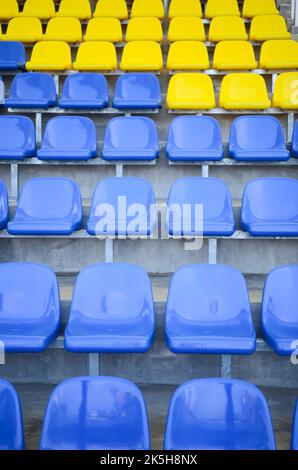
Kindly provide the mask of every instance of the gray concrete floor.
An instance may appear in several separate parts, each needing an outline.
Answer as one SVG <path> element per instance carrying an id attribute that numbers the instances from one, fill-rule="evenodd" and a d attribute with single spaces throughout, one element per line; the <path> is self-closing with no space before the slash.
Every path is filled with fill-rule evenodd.
<path id="1" fill-rule="evenodd" d="M 40 436 L 41 428 L 45 409 L 48 398 L 54 387 L 53 385 L 17 385 L 16 387 L 20 395 L 23 409 L 25 433 L 26 445 L 26 449 L 37 449 Z M 298 397 L 298 390 L 289 389 L 265 388 L 261 388 L 268 401 L 272 416 L 277 445 L 279 450 L 287 450 L 290 446 L 292 419 L 295 401 Z M 144 394 L 150 419 L 151 429 L 152 449 L 162 449 L 165 422 L 168 405 L 171 397 L 176 387 L 170 386 L 150 386 L 146 385 L 140 387 Z"/>

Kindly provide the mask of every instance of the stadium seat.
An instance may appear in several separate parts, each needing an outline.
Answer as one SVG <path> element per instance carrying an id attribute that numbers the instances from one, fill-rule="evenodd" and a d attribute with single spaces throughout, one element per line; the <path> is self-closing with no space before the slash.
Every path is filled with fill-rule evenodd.
<path id="1" fill-rule="evenodd" d="M 129 117 L 120 117 L 112 119 L 107 126 L 102 151 L 102 158 L 109 161 L 120 160 L 142 160 L 140 161 L 155 160 L 159 155 L 159 151 L 158 136 L 156 126 L 153 120 L 146 117 L 131 116 Z"/>
<path id="2" fill-rule="evenodd" d="M 56 88 L 54 80 L 51 74 L 35 72 L 25 72 L 27 73 L 17 74 L 14 78 L 11 87 L 9 96 L 5 101 L 5 107 L 10 108 L 35 108 L 46 109 L 49 107 L 56 105 Z"/>
<path id="3" fill-rule="evenodd" d="M 53 270 L 45 265 L 29 263 L 4 263 L 0 265 L 0 291 L 2 300 L 0 311 L 0 340 L 4 343 L 5 351 L 17 353 L 40 352 L 44 352 L 55 339 L 58 333 L 60 325 L 60 310 L 59 289 L 56 276 Z"/>
<path id="4" fill-rule="evenodd" d="M 59 116 L 49 120 L 46 126 L 41 147 L 36 154 L 40 160 L 87 160 L 97 156 L 97 142 L 95 125 L 91 119 L 79 116 Z"/>
<path id="5" fill-rule="evenodd" d="M 148 0 L 133 0 L 132 8 L 131 13 L 131 18 L 138 17 L 155 17 L 159 19 L 164 19 L 165 15 L 163 0 L 150 0 L 148 3 Z"/>
<path id="6" fill-rule="evenodd" d="M 287 29 L 287 25 L 285 20 L 282 16 L 278 15 L 261 15 L 253 18 L 251 23 L 250 32 L 250 41 L 261 41 L 274 40 L 291 39 L 291 33 Z"/>
<path id="7" fill-rule="evenodd" d="M 18 1 L 16 0 L 5 0 L 0 3 L 0 19 L 1 21 L 5 21 L 10 20 L 10 19 L 19 15 L 19 8 Z"/>
<path id="8" fill-rule="evenodd" d="M 56 12 L 54 2 L 53 0 L 26 0 L 23 9 L 19 16 L 34 17 L 38 18 L 42 20 L 47 20 L 55 16 Z"/>
<path id="9" fill-rule="evenodd" d="M 159 80 L 154 74 L 148 73 L 126 73 L 118 78 L 116 85 L 114 97 L 113 106 L 118 109 L 157 109 L 161 107 L 161 92 Z"/>
<path id="10" fill-rule="evenodd" d="M 179 116 L 174 119 L 171 124 L 167 140 L 166 153 L 168 159 L 172 161 L 212 161 L 221 160 L 224 155 L 220 126 L 216 119 L 208 116 Z"/>
<path id="11" fill-rule="evenodd" d="M 298 73 L 296 72 L 281 73 L 277 78 L 275 84 L 272 103 L 274 107 L 285 109 L 298 109 Z"/>
<path id="12" fill-rule="evenodd" d="M 169 50 L 167 60 L 167 70 L 207 70 L 210 66 L 208 52 L 206 45 L 202 42 L 196 41 L 176 41 L 171 44 Z"/>
<path id="13" fill-rule="evenodd" d="M 102 180 L 97 186 L 93 196 L 90 214 L 87 224 L 87 231 L 90 235 L 105 236 L 148 236 L 152 234 L 157 222 L 157 214 L 154 208 L 155 200 L 153 189 L 150 183 L 141 178 L 122 177 L 122 178 L 113 177 Z"/>
<path id="14" fill-rule="evenodd" d="M 218 179 L 212 178 L 191 177 L 189 178 L 182 178 L 175 181 L 170 190 L 167 204 L 168 208 L 167 225 L 168 232 L 170 236 L 193 236 L 197 235 L 212 236 L 231 236 L 235 230 L 235 224 L 233 212 L 231 196 L 227 187 L 223 181 Z M 196 208 L 200 204 L 203 208 L 203 220 L 196 216 Z M 181 212 L 183 205 L 187 205 L 190 210 Z"/>
<path id="15" fill-rule="evenodd" d="M 25 43 L 32 43 L 36 42 L 40 40 L 42 36 L 42 28 L 41 21 L 37 18 L 17 17 L 10 20 L 7 28 L 7 32 L 1 36 L 1 40 L 10 41 L 17 41 Z"/>
<path id="16" fill-rule="evenodd" d="M 36 43 L 33 49 L 30 61 L 26 62 L 26 66 L 27 70 L 38 70 L 42 71 L 46 70 L 51 71 L 62 71 L 71 69 L 72 65 L 71 53 L 70 46 L 66 42 L 60 41 L 45 41 Z"/>
<path id="17" fill-rule="evenodd" d="M 92 18 L 88 23 L 86 33 L 84 36 L 84 41 L 106 41 L 114 43 L 122 42 L 123 38 L 121 24 L 119 19 L 115 18 Z"/>
<path id="18" fill-rule="evenodd" d="M 169 9 L 169 19 L 171 19 L 175 17 L 186 17 L 184 16 L 193 17 L 202 17 L 202 9 L 200 0 L 171 0 L 171 1 Z"/>
<path id="19" fill-rule="evenodd" d="M 67 18 L 57 17 L 49 20 L 46 30 L 45 34 L 43 35 L 42 40 L 49 41 L 64 41 L 68 43 L 78 43 L 82 41 L 82 30 L 80 21 L 76 18 Z"/>
<path id="20" fill-rule="evenodd" d="M 127 27 L 126 36 L 126 42 L 135 41 L 151 41 L 162 42 L 163 38 L 163 32 L 161 23 L 158 18 L 152 17 L 135 17 L 130 20 Z"/>
<path id="21" fill-rule="evenodd" d="M 142 393 L 136 385 L 124 379 L 100 376 L 102 377 L 78 377 L 66 380 L 58 385 L 53 391 L 47 406 L 40 444 L 40 450 L 150 450 L 150 441 L 149 426 L 145 403 Z"/>
<path id="22" fill-rule="evenodd" d="M 170 22 L 168 32 L 168 42 L 181 41 L 200 41 L 204 42 L 206 39 L 205 29 L 201 18 L 197 17 L 174 17 Z"/>
<path id="23" fill-rule="evenodd" d="M 56 14 L 57 17 L 74 17 L 80 20 L 85 20 L 90 19 L 92 15 L 91 12 L 90 0 L 76 0 L 75 2 L 72 0 L 61 0 L 59 8 Z"/>
<path id="24" fill-rule="evenodd" d="M 236 41 L 230 40 L 228 41 L 222 41 L 217 44 L 215 48 L 214 56 L 213 61 L 213 68 L 219 70 L 248 70 L 257 68 L 258 64 L 255 58 L 255 55 L 253 47 L 251 43 L 247 41 Z"/>
<path id="25" fill-rule="evenodd" d="M 248 39 L 248 35 L 246 32 L 245 24 L 243 19 L 239 17 L 233 16 L 229 17 L 223 16 L 219 16 L 212 19 L 209 29 L 209 41 L 214 42 L 234 40 L 242 40 L 246 41 Z"/>
<path id="26" fill-rule="evenodd" d="M 279 120 L 272 116 L 241 116 L 234 120 L 231 129 L 229 147 L 229 155 L 237 161 L 285 161 L 290 158 L 290 154 L 287 149 L 283 129 Z"/>
<path id="27" fill-rule="evenodd" d="M 165 450 L 275 450 L 275 442 L 271 418 L 267 402 L 263 394 L 255 385 L 240 380 L 209 378 L 211 379 L 197 379 L 183 384 L 176 390 L 171 400 L 168 412 L 164 446 Z"/>
<path id="28" fill-rule="evenodd" d="M 296 403 L 293 419 L 292 440 L 291 438 L 291 449 L 294 450 L 298 450 L 298 400 Z"/>
<path id="29" fill-rule="evenodd" d="M 116 352 L 139 353 L 148 351 L 152 344 L 155 331 L 154 306 L 151 286 L 149 277 L 143 269 L 133 265 L 114 263 L 103 263 L 87 267 L 80 272 L 76 281 L 72 301 L 70 315 L 65 333 L 65 348 L 71 352 Z"/>
<path id="30" fill-rule="evenodd" d="M 205 12 L 205 16 L 208 20 L 209 19 L 219 16 L 240 16 L 240 12 L 237 0 L 208 0 L 207 3 Z"/>
<path id="31" fill-rule="evenodd" d="M 25 49 L 23 44 L 19 42 L 8 41 L 2 42 L 0 40 L 0 70 L 12 70 L 23 69 L 25 65 L 26 61 L 26 56 Z"/>
<path id="32" fill-rule="evenodd" d="M 259 178 L 248 183 L 245 189 L 242 202 L 241 221 L 242 228 L 254 237 L 261 236 L 280 237 L 298 236 L 298 181 L 293 179 L 285 178 Z"/>
<path id="33" fill-rule="evenodd" d="M 244 0 L 242 15 L 243 17 L 252 18 L 256 16 L 263 15 L 279 15 L 279 11 L 276 7 L 276 5 L 275 0 Z"/>
<path id="34" fill-rule="evenodd" d="M 126 0 L 99 0 L 96 5 L 93 17 L 112 17 L 117 18 L 120 20 L 126 20 L 128 17 L 128 12 L 127 7 Z"/>
<path id="35" fill-rule="evenodd" d="M 4 182 L 0 180 L 0 229 L 2 229 L 6 228 L 9 217 L 9 213 L 8 196 L 6 186 Z"/>
<path id="36" fill-rule="evenodd" d="M 298 158 L 298 121 L 297 119 L 294 125 L 293 135 L 292 140 L 291 149 L 291 153 L 292 157 Z"/>
<path id="37" fill-rule="evenodd" d="M 73 70 L 92 71 L 111 71 L 117 69 L 117 59 L 116 50 L 114 44 L 110 42 L 100 41 L 89 41 L 81 44 L 78 49 L 76 60 L 73 64 Z"/>
<path id="38" fill-rule="evenodd" d="M 4 379 L 0 378 L 0 451 L 12 451 L 23 450 L 25 445 L 24 440 L 23 424 L 21 407 L 18 395 L 16 391 L 12 385 Z"/>
<path id="39" fill-rule="evenodd" d="M 264 42 L 261 48 L 260 58 L 260 62 L 259 66 L 263 69 L 298 69 L 298 43 L 293 40 L 270 40 L 265 42 Z"/>
<path id="40" fill-rule="evenodd" d="M 105 77 L 98 73 L 78 73 L 70 75 L 65 80 L 60 101 L 59 102 L 59 107 L 65 109 L 102 109 L 108 106 L 109 100 L 109 94 L 107 81 Z"/>
<path id="41" fill-rule="evenodd" d="M 32 121 L 30 118 L 23 116 L 8 116 L 2 115 L 0 118 L 0 160 L 23 160 L 27 157 L 34 157 L 36 152 L 35 129 Z"/>
<path id="42" fill-rule="evenodd" d="M 261 321 L 261 327 L 263 335 L 266 341 L 278 355 L 287 356 L 291 356 L 297 349 L 298 328 L 297 309 L 298 291 L 297 293 L 298 270 L 298 265 L 291 265 L 289 266 L 283 266 L 275 269 L 267 276 L 263 294 Z"/>
<path id="43" fill-rule="evenodd" d="M 197 73 L 179 73 L 170 78 L 166 101 L 168 109 L 213 109 L 216 105 L 214 90 L 212 81 L 209 75 Z"/>
<path id="44" fill-rule="evenodd" d="M 65 178 L 35 178 L 27 181 L 20 195 L 14 219 L 8 223 L 8 233 L 15 235 L 70 235 L 76 230 L 80 229 L 82 224 L 82 207 L 79 187 L 73 180 Z"/>
<path id="45" fill-rule="evenodd" d="M 269 99 L 266 84 L 264 78 L 260 75 L 252 73 L 232 73 L 225 76 L 223 79 L 220 91 L 220 107 L 233 110 L 236 109 L 269 109 L 271 105 L 271 101 Z"/>
<path id="46" fill-rule="evenodd" d="M 194 354 L 253 354 L 256 349 L 256 333 L 253 324 L 248 292 L 243 275 L 237 270 L 231 267 L 220 265 L 200 265 L 196 264 L 179 269 L 172 278 L 167 302 L 165 324 L 165 332 L 167 343 L 171 351 L 175 353 Z"/>
<path id="47" fill-rule="evenodd" d="M 151 41 L 133 41 L 126 44 L 124 48 L 120 65 L 120 69 L 124 71 L 160 71 L 163 67 L 163 60 L 161 46 L 157 42 Z"/>

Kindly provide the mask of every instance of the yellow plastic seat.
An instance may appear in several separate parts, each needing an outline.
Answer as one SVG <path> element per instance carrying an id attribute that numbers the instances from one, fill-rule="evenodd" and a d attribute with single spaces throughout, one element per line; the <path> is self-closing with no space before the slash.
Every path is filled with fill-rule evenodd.
<path id="1" fill-rule="evenodd" d="M 172 19 L 176 17 L 186 17 L 184 16 L 191 17 L 202 17 L 202 8 L 200 0 L 171 0 L 171 3 L 169 9 L 169 19 Z"/>
<path id="2" fill-rule="evenodd" d="M 110 42 L 98 41 L 91 41 L 89 42 L 85 42 L 81 44 L 78 50 L 76 60 L 73 65 L 73 70 L 92 71 L 111 71 L 117 69 L 117 59 L 116 50 L 114 44 Z"/>
<path id="3" fill-rule="evenodd" d="M 17 0 L 2 0 L 0 3 L 0 20 L 8 20 L 19 15 L 19 6 Z"/>
<path id="4" fill-rule="evenodd" d="M 123 51 L 120 67 L 121 70 L 126 71 L 160 71 L 163 67 L 163 60 L 162 53 L 160 45 L 156 42 L 152 41 L 133 41 L 126 44 Z"/>
<path id="5" fill-rule="evenodd" d="M 155 17 L 135 17 L 130 20 L 127 27 L 126 38 L 126 42 L 134 41 L 138 41 L 147 40 L 151 41 L 162 42 L 163 38 L 163 32 L 161 23 L 159 19 Z"/>
<path id="6" fill-rule="evenodd" d="M 283 73 L 278 76 L 275 84 L 273 98 L 273 107 L 289 110 L 298 109 L 298 72 L 286 72 L 288 73 Z"/>
<path id="7" fill-rule="evenodd" d="M 81 20 L 85 20 L 91 18 L 91 8 L 89 0 L 61 0 L 60 6 L 56 16 L 61 17 L 73 17 L 77 18 Z"/>
<path id="8" fill-rule="evenodd" d="M 59 71 L 70 70 L 72 66 L 71 51 L 70 46 L 66 42 L 60 41 L 45 41 L 43 42 L 39 42 L 34 45 L 31 56 L 31 60 L 26 63 L 27 70 L 45 71 Z"/>
<path id="9" fill-rule="evenodd" d="M 179 73 L 171 77 L 168 89 L 166 102 L 167 108 L 172 110 L 179 109 L 185 110 L 190 109 L 213 109 L 216 105 L 214 90 L 212 81 L 209 75 L 198 73 Z"/>
<path id="10" fill-rule="evenodd" d="M 38 18 L 16 17 L 9 21 L 6 34 L 1 36 L 1 40 L 14 41 L 19 41 L 25 43 L 34 43 L 42 39 L 42 27 L 41 22 Z"/>
<path id="11" fill-rule="evenodd" d="M 259 66 L 263 69 L 289 69 L 298 68 L 298 43 L 295 41 L 290 39 L 288 40 L 272 40 L 264 42 L 261 48 L 260 58 L 260 62 Z"/>
<path id="12" fill-rule="evenodd" d="M 220 91 L 220 107 L 230 110 L 244 110 L 267 109 L 272 105 L 269 99 L 265 81 L 263 77 L 260 75 L 252 73 L 237 73 L 226 75 L 223 80 Z"/>
<path id="13" fill-rule="evenodd" d="M 47 26 L 46 31 L 41 40 L 52 41 L 63 41 L 71 43 L 76 43 L 82 41 L 82 30 L 80 21 L 76 18 L 61 18 L 56 17 L 49 20 Z"/>
<path id="14" fill-rule="evenodd" d="M 215 48 L 213 62 L 213 68 L 219 70 L 249 70 L 257 68 L 258 63 L 255 58 L 255 55 L 253 47 L 251 43 L 247 41 L 222 41 L 217 44 Z"/>
<path id="15" fill-rule="evenodd" d="M 201 18 L 197 17 L 174 17 L 170 22 L 168 32 L 168 41 L 171 42 L 182 40 L 199 41 L 205 41 L 206 39 L 205 29 Z"/>
<path id="16" fill-rule="evenodd" d="M 133 3 L 131 13 L 131 18 L 138 17 L 155 17 L 160 19 L 164 19 L 165 16 L 164 5 L 162 0 L 134 0 Z"/>
<path id="17" fill-rule="evenodd" d="M 239 17 L 235 16 L 228 16 L 230 17 L 223 16 L 219 16 L 212 19 L 209 30 L 209 41 L 213 42 L 217 42 L 227 40 L 248 40 L 248 35 L 246 32 L 245 24 L 243 19 Z"/>
<path id="18" fill-rule="evenodd" d="M 124 20 L 128 18 L 128 12 L 127 7 L 126 0 L 98 0 L 93 16 L 96 17 L 112 17 L 117 18 L 120 20 Z"/>
<path id="19" fill-rule="evenodd" d="M 240 12 L 237 0 L 208 0 L 206 7 L 205 13 L 205 17 L 209 19 L 219 16 L 240 16 Z"/>
<path id="20" fill-rule="evenodd" d="M 42 20 L 46 20 L 55 16 L 56 12 L 54 2 L 53 0 L 26 0 L 23 10 L 20 14 L 20 16 L 33 17 L 38 18 Z"/>
<path id="21" fill-rule="evenodd" d="M 275 0 L 244 0 L 243 8 L 242 12 L 242 16 L 248 18 L 252 18 L 259 15 L 279 15 L 279 11 L 276 6 Z"/>
<path id="22" fill-rule="evenodd" d="M 208 51 L 206 46 L 203 42 L 195 41 L 177 41 L 172 43 L 169 49 L 167 61 L 167 70 L 204 70 L 208 69 L 210 65 L 209 60 Z"/>
<path id="23" fill-rule="evenodd" d="M 118 42 L 122 42 L 123 39 L 121 23 L 119 19 L 115 18 L 94 18 L 89 21 L 84 39 L 84 41 L 106 41 L 115 43 Z"/>
<path id="24" fill-rule="evenodd" d="M 284 39 L 290 39 L 292 35 L 288 32 L 285 19 L 279 15 L 261 15 L 253 18 L 251 23 L 250 32 L 250 41 L 262 41 Z"/>

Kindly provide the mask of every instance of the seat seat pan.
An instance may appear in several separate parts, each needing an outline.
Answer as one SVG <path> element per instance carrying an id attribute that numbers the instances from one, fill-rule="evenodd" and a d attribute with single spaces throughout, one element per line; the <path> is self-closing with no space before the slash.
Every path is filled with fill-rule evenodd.
<path id="1" fill-rule="evenodd" d="M 37 157 L 41 160 L 88 160 L 97 156 L 97 153 L 92 151 L 88 149 L 69 149 L 71 150 L 63 149 L 40 149 L 37 153 Z"/>
<path id="2" fill-rule="evenodd" d="M 252 151 L 244 150 L 238 150 L 229 154 L 237 161 L 287 161 L 290 157 L 290 152 L 286 150 L 264 150 L 258 151 L 257 149 Z"/>
<path id="3" fill-rule="evenodd" d="M 202 336 L 196 335 L 188 337 L 182 336 L 171 336 L 167 335 L 167 341 L 171 351 L 178 353 L 205 354 L 237 354 L 246 355 L 253 354 L 256 349 L 255 338 L 250 338 L 229 336 L 225 334 L 221 336 L 214 335 L 210 336 Z"/>
<path id="4" fill-rule="evenodd" d="M 11 98 L 7 98 L 5 101 L 5 107 L 10 108 L 20 108 L 27 109 L 25 108 L 40 109 L 47 109 L 51 106 L 55 106 L 56 103 L 45 98 L 46 99 L 23 99 Z"/>
<path id="5" fill-rule="evenodd" d="M 124 160 L 128 161 L 139 160 L 148 160 L 148 161 L 156 159 L 158 156 L 158 152 L 153 148 L 148 148 L 146 149 L 142 149 L 138 150 L 134 149 L 116 150 L 109 149 L 104 151 L 102 154 L 102 158 L 105 160 Z"/>
<path id="6" fill-rule="evenodd" d="M 187 150 L 171 150 L 173 149 L 167 151 L 167 158 L 172 161 L 218 161 L 223 159 L 224 155 L 224 151 L 219 149 L 217 150 L 210 149 L 202 150 L 204 149 Z"/>
<path id="7" fill-rule="evenodd" d="M 69 335 L 66 330 L 65 337 L 65 347 L 68 351 L 75 352 L 97 352 L 101 353 L 110 352 L 115 352 L 115 350 L 120 353 L 147 352 L 151 345 L 152 338 L 130 335 L 121 336 L 116 334 L 110 335 L 110 336 L 104 333 L 101 335 L 92 335 L 92 331 L 90 334 L 78 335 Z"/>
<path id="8" fill-rule="evenodd" d="M 104 99 L 80 100 L 70 99 L 64 98 L 59 100 L 59 106 L 60 108 L 69 109 L 102 109 L 108 106 L 108 102 Z"/>
<path id="9" fill-rule="evenodd" d="M 73 223 L 66 220 L 62 222 L 54 221 L 52 222 L 39 220 L 37 221 L 22 221 L 14 220 L 8 223 L 8 233 L 14 235 L 71 235 L 73 231 L 79 229 L 78 225 Z"/>
<path id="10" fill-rule="evenodd" d="M 289 222 L 285 222 L 281 221 L 271 222 L 269 221 L 265 223 L 258 223 L 256 222 L 247 224 L 243 224 L 243 229 L 249 233 L 253 236 L 258 237 L 256 236 L 287 237 L 298 237 L 298 221 L 290 223 Z"/>

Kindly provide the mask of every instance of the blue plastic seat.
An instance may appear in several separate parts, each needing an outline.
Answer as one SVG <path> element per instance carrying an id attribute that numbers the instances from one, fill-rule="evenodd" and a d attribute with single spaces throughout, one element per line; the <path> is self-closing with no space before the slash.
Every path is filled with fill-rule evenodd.
<path id="1" fill-rule="evenodd" d="M 294 127 L 292 141 L 291 149 L 291 153 L 292 157 L 298 158 L 298 120 L 296 120 Z"/>
<path id="2" fill-rule="evenodd" d="M 48 267 L 44 265 L 29 263 L 5 263 L 0 265 L 0 295 L 2 300 L 0 308 L 0 339 L 4 344 L 6 352 L 43 352 L 57 336 L 60 323 L 60 310 L 59 291 L 58 284 L 55 273 Z"/>
<path id="3" fill-rule="evenodd" d="M 290 154 L 287 149 L 283 129 L 279 120 L 272 116 L 241 116 L 234 120 L 231 129 L 229 147 L 229 153 L 231 157 L 238 161 L 285 161 L 290 158 Z"/>
<path id="4" fill-rule="evenodd" d="M 298 329 L 297 304 L 298 300 L 297 284 L 298 280 L 298 265 L 281 266 L 273 271 L 267 277 L 264 289 L 262 307 L 261 327 L 265 339 L 278 355 L 289 356 L 297 349 Z"/>
<path id="5" fill-rule="evenodd" d="M 2 229 L 6 228 L 8 220 L 9 220 L 9 213 L 8 196 L 6 187 L 5 183 L 1 180 L 0 181 L 0 229 Z"/>
<path id="6" fill-rule="evenodd" d="M 169 131 L 166 149 L 167 158 L 172 161 L 215 161 L 220 160 L 224 157 L 224 153 L 219 123 L 214 118 L 206 116 L 178 116 L 172 122 Z"/>
<path id="7" fill-rule="evenodd" d="M 2 41 L 0 44 L 0 70 L 11 70 L 24 69 L 26 61 L 26 57 L 25 48 L 23 44 L 19 42 L 9 41 Z"/>
<path id="8" fill-rule="evenodd" d="M 62 93 L 62 96 L 59 102 L 59 107 L 65 109 L 101 109 L 108 106 L 109 100 L 109 92 L 106 78 L 102 74 L 96 73 L 86 73 L 80 72 L 69 76 L 68 76 L 65 81 Z"/>
<path id="9" fill-rule="evenodd" d="M 159 151 L 158 136 L 156 126 L 152 119 L 145 117 L 120 117 L 112 119 L 108 124 L 105 135 L 102 151 L 102 158 L 105 160 L 139 160 L 146 161 L 156 159 L 159 155 Z"/>
<path id="10" fill-rule="evenodd" d="M 97 156 L 97 141 L 95 125 L 91 119 L 85 117 L 75 116 L 59 116 L 49 120 L 46 126 L 41 147 L 37 152 L 37 155 L 40 160 L 88 160 Z"/>
<path id="11" fill-rule="evenodd" d="M 298 400 L 296 403 L 293 419 L 292 440 L 291 438 L 291 449 L 294 450 L 298 450 Z"/>
<path id="12" fill-rule="evenodd" d="M 151 346 L 153 341 L 155 326 L 153 296 L 149 277 L 143 269 L 133 265 L 104 263 L 87 267 L 80 272 L 76 282 L 72 302 L 70 316 L 65 333 L 65 348 L 72 352 L 146 352 Z"/>
<path id="13" fill-rule="evenodd" d="M 70 235 L 76 230 L 80 229 L 82 224 L 82 207 L 79 187 L 73 180 L 65 178 L 35 178 L 27 181 L 22 190 L 19 199 L 14 219 L 8 223 L 8 232 L 13 235 Z"/>
<path id="14" fill-rule="evenodd" d="M 113 177 L 105 179 L 98 183 L 93 196 L 90 214 L 87 224 L 87 231 L 90 235 L 105 236 L 148 236 L 152 234 L 157 222 L 157 214 L 153 189 L 149 182 L 141 178 L 122 177 L 122 178 Z"/>
<path id="15" fill-rule="evenodd" d="M 119 77 L 116 85 L 113 106 L 118 109 L 157 109 L 161 107 L 161 92 L 159 80 L 153 73 L 126 73 Z"/>
<path id="16" fill-rule="evenodd" d="M 15 76 L 11 86 L 9 98 L 5 99 L 5 107 L 12 108 L 34 108 L 47 109 L 52 106 L 56 106 L 56 89 L 54 80 L 52 76 L 46 73 L 32 72 L 26 72 Z"/>
<path id="17" fill-rule="evenodd" d="M 164 446 L 165 450 L 275 450 L 275 443 L 270 414 L 267 402 L 261 391 L 254 385 L 244 381 L 227 379 L 210 378 L 193 380 L 182 385 L 176 390 L 172 398 L 168 412 Z"/>
<path id="18" fill-rule="evenodd" d="M 14 387 L 10 383 L 3 379 L 0 379 L 0 451 L 9 451 L 24 450 L 24 441 L 23 424 L 21 407 L 18 395 Z"/>
<path id="19" fill-rule="evenodd" d="M 24 116 L 7 116 L 0 116 L 0 160 L 23 160 L 27 157 L 31 157 L 35 156 L 36 150 L 35 128 L 31 119 Z"/>
<path id="20" fill-rule="evenodd" d="M 285 237 L 298 236 L 298 181 L 293 179 L 285 178 L 259 178 L 248 183 L 245 189 L 242 202 L 241 219 L 241 224 L 243 229 L 253 236 L 283 236 Z"/>
<path id="21" fill-rule="evenodd" d="M 168 205 L 167 228 L 170 236 L 189 236 L 202 235 L 203 228 L 203 235 L 210 236 L 231 236 L 235 230 L 235 224 L 233 212 L 231 196 L 227 187 L 223 181 L 215 178 L 207 178 L 193 177 L 191 178 L 183 178 L 175 181 L 171 188 L 168 198 Z M 196 206 L 199 210 L 199 206 L 203 207 L 203 220 L 197 215 Z"/>
<path id="22" fill-rule="evenodd" d="M 166 311 L 165 333 L 169 348 L 175 353 L 224 354 L 253 354 L 256 349 L 256 335 L 252 320 L 251 311 L 247 288 L 243 275 L 237 270 L 228 266 L 214 265 L 192 265 L 180 269 L 174 275 L 171 282 Z"/>
<path id="23" fill-rule="evenodd" d="M 102 377 L 81 377 L 65 380 L 55 388 L 48 403 L 40 443 L 40 450 L 150 450 L 150 441 L 149 426 L 145 403 L 142 393 L 136 385 L 124 379 L 100 376 Z"/>

